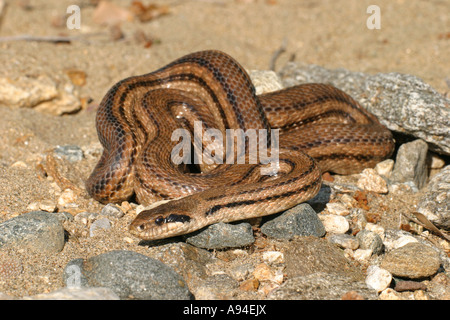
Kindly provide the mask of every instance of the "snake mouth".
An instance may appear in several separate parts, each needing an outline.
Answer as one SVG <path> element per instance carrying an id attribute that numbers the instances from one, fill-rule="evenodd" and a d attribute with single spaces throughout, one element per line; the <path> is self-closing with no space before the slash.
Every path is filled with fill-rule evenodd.
<path id="1" fill-rule="evenodd" d="M 156 240 L 188 233 L 192 228 L 191 219 L 189 216 L 183 215 L 171 214 L 166 217 L 160 215 L 151 219 L 145 218 L 149 215 L 155 216 L 150 210 L 141 212 L 130 225 L 129 228 L 130 233 L 144 240 Z"/>

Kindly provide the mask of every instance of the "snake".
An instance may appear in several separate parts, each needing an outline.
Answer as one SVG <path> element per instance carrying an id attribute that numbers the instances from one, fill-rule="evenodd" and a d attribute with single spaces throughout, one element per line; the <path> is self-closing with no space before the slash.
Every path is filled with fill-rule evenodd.
<path id="1" fill-rule="evenodd" d="M 164 200 L 160 205 L 140 212 L 130 224 L 129 230 L 132 235 L 145 240 L 163 239 L 194 232 L 214 223 L 237 221 L 279 213 L 314 197 L 321 188 L 323 173 L 351 174 L 373 166 L 391 155 L 395 146 L 392 133 L 373 115 L 346 93 L 329 84 L 308 83 L 258 95 L 248 74 L 238 62 L 226 53 L 216 50 L 206 50 L 186 55 L 153 72 L 124 79 L 112 86 L 101 101 L 96 114 L 96 130 L 104 151 L 86 182 L 86 189 L 89 195 L 101 203 L 119 203 L 128 199 L 147 205 Z M 171 156 L 182 139 L 172 139 L 178 128 L 194 134 L 183 141 L 194 150 L 204 150 L 209 145 L 224 146 L 225 142 L 217 137 L 206 139 L 208 130 L 226 135 L 229 130 L 246 133 L 253 131 L 266 133 L 265 139 L 257 139 L 257 143 L 272 155 L 278 150 L 276 160 L 276 170 L 269 174 L 262 174 L 272 163 L 261 161 L 249 161 L 251 136 L 244 136 L 244 162 L 237 163 L 237 150 L 228 154 L 236 156 L 235 162 L 193 161 L 193 155 L 184 163 L 174 162 Z M 195 123 L 199 123 L 202 139 L 195 139 Z M 237 136 L 229 139 L 237 144 Z M 219 155 L 219 148 L 210 155 Z"/>

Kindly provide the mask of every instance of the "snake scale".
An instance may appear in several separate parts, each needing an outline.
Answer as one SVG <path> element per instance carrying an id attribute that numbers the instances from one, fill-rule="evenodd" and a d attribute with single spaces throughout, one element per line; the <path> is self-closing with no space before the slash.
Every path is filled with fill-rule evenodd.
<path id="1" fill-rule="evenodd" d="M 216 222 L 228 222 L 273 214 L 290 208 L 313 197 L 320 189 L 322 172 L 328 171 L 344 174 L 358 172 L 390 156 L 393 151 L 394 143 L 391 132 L 347 94 L 332 86 L 324 84 L 304 84 L 257 96 L 254 87 L 243 67 L 227 54 L 219 51 L 203 51 L 187 55 L 152 73 L 127 78 L 114 85 L 103 98 L 96 115 L 96 126 L 99 139 L 104 148 L 103 154 L 86 183 L 86 189 L 91 196 L 102 203 L 120 202 L 128 199 L 134 195 L 139 203 L 150 204 L 159 200 L 176 199 L 140 213 L 130 225 L 130 232 L 139 238 L 151 240 L 189 233 Z M 231 164 L 227 162 L 217 165 L 205 163 L 199 167 L 173 163 L 171 153 L 180 141 L 171 139 L 174 131 L 182 127 L 192 133 L 195 121 L 201 121 L 201 132 L 213 128 L 226 135 L 226 129 L 267 130 L 268 137 L 278 129 L 279 137 L 278 173 L 271 175 L 262 175 L 260 169 L 269 164 Z M 268 138 L 265 142 L 268 151 L 272 140 Z"/>

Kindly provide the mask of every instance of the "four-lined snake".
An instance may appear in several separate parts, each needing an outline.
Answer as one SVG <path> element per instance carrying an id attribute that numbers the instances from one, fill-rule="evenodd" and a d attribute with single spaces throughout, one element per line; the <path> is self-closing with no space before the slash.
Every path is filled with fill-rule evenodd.
<path id="1" fill-rule="evenodd" d="M 180 198 L 140 213 L 130 225 L 131 233 L 142 239 L 159 239 L 189 233 L 216 222 L 227 222 L 263 216 L 280 212 L 312 198 L 321 187 L 321 172 L 330 171 L 342 174 L 353 173 L 372 166 L 391 155 L 394 145 L 391 133 L 347 94 L 332 86 L 324 84 L 305 84 L 257 96 L 249 76 L 233 58 L 219 51 L 204 51 L 187 55 L 154 72 L 125 79 L 114 85 L 102 100 L 96 116 L 96 123 L 99 139 L 104 148 L 103 155 L 86 183 L 88 194 L 103 203 L 127 201 L 134 193 L 139 203 L 148 204 L 164 199 Z M 260 175 L 261 164 L 222 164 L 217 166 L 203 165 L 200 172 L 189 172 L 189 167 L 172 163 L 170 154 L 179 141 L 171 141 L 172 132 L 180 128 L 192 130 L 194 121 L 201 121 L 204 130 L 214 128 L 225 134 L 225 129 L 268 129 L 280 129 L 279 172 L 275 176 Z"/>

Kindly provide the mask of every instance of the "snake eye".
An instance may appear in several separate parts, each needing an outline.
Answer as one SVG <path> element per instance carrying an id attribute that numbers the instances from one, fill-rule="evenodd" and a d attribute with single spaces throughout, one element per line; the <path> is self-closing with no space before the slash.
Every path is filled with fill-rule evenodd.
<path id="1" fill-rule="evenodd" d="M 158 226 L 163 224 L 165 221 L 165 219 L 161 216 L 160 216 L 156 218 L 155 221 L 155 222 Z"/>

